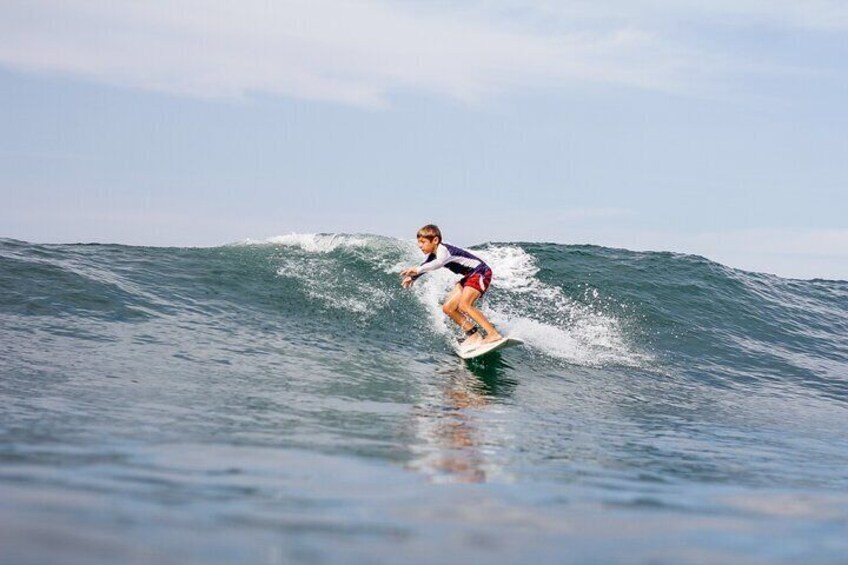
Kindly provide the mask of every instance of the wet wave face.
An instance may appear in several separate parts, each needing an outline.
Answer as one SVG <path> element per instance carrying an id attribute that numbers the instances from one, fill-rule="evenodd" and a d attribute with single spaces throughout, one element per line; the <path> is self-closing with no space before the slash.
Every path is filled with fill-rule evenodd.
<path id="1" fill-rule="evenodd" d="M 731 269 L 697 256 L 539 243 L 491 242 L 470 248 L 494 268 L 494 281 L 480 307 L 502 332 L 523 339 L 526 345 L 466 363 L 452 352 L 457 332 L 441 311 L 441 302 L 458 278 L 446 270 L 425 275 L 410 289 L 400 288 L 400 271 L 423 260 L 413 241 L 361 234 L 294 234 L 214 248 L 152 248 L 109 245 L 39 245 L 0 239 L 0 563 L 222 562 L 525 562 L 530 559 L 552 562 L 845 562 L 848 535 L 848 281 L 792 280 Z"/>

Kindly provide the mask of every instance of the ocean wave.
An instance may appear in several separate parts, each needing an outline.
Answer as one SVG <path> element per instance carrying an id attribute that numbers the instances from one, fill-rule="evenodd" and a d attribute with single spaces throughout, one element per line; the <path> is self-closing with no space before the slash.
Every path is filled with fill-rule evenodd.
<path id="1" fill-rule="evenodd" d="M 695 256 L 568 245 L 509 242 L 492 242 L 470 248 L 492 266 L 496 276 L 480 307 L 501 330 L 526 341 L 522 353 L 542 363 L 595 367 L 634 367 L 726 383 L 767 382 L 774 377 L 839 396 L 845 391 L 848 356 L 848 285 L 842 282 L 789 280 L 731 269 Z M 20 315 L 22 305 L 51 305 L 44 315 L 69 318 L 97 308 L 118 320 L 133 313 L 191 312 L 194 317 L 213 316 L 224 325 L 228 314 L 250 310 L 254 319 L 306 328 L 320 327 L 344 339 L 378 342 L 392 338 L 420 352 L 433 350 L 434 337 L 440 354 L 450 352 L 456 330 L 441 311 L 441 303 L 457 279 L 445 270 L 429 274 L 408 291 L 400 287 L 400 270 L 423 260 L 414 241 L 367 234 L 297 233 L 209 249 L 174 249 L 119 246 L 38 246 L 6 240 L 0 243 L 0 260 L 4 261 L 3 311 Z"/>

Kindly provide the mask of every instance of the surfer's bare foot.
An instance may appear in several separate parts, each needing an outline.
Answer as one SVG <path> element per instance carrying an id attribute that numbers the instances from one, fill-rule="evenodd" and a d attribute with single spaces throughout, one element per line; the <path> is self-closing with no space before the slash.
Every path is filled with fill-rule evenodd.
<path id="1" fill-rule="evenodd" d="M 463 347 L 469 347 L 477 345 L 483 341 L 481 334 L 478 332 L 462 340 L 459 344 Z"/>
<path id="2" fill-rule="evenodd" d="M 502 335 L 498 333 L 490 333 L 483 339 L 482 343 L 491 343 L 503 339 Z"/>

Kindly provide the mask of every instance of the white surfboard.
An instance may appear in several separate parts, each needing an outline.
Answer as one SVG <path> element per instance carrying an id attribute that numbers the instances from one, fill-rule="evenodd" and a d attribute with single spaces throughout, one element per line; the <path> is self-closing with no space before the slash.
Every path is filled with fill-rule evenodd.
<path id="1" fill-rule="evenodd" d="M 505 337 L 503 339 L 488 343 L 480 343 L 467 347 L 458 346 L 457 351 L 458 356 L 467 360 L 482 356 L 499 350 L 508 347 L 523 345 L 523 341 L 517 338 Z"/>

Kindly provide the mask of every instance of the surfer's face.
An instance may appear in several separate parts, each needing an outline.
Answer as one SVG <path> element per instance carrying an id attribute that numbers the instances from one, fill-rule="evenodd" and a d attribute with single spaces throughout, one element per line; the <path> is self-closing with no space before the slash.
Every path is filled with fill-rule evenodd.
<path id="1" fill-rule="evenodd" d="M 430 239 L 425 237 L 418 237 L 418 243 L 419 249 L 425 254 L 430 254 L 434 252 L 438 245 L 437 238 Z"/>

